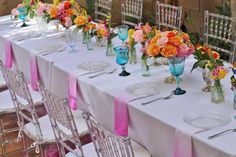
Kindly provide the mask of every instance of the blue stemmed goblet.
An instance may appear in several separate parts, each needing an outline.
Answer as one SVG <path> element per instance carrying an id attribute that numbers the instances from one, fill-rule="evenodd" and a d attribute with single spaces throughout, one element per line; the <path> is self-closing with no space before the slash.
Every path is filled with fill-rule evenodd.
<path id="1" fill-rule="evenodd" d="M 171 72 L 172 75 L 175 76 L 176 80 L 176 83 L 177 87 L 175 91 L 174 92 L 175 95 L 182 95 L 186 93 L 186 91 L 182 89 L 181 89 L 179 84 L 180 80 L 179 76 L 181 76 L 183 74 L 184 70 L 185 62 L 185 58 L 183 57 L 176 57 L 172 58 L 169 58 L 168 60 L 169 64 L 169 68 Z"/>
<path id="2" fill-rule="evenodd" d="M 125 41 L 128 37 L 128 28 L 130 28 L 126 25 L 122 25 L 118 26 L 118 36 L 121 41 L 122 39 L 122 45 L 125 45 Z"/>
<path id="3" fill-rule="evenodd" d="M 17 8 L 18 13 L 19 11 L 19 20 L 20 18 L 23 22 L 24 23 L 20 26 L 23 27 L 29 26 L 25 23 L 27 14 L 27 8 L 23 7 L 19 7 L 20 8 Z"/>
<path id="4" fill-rule="evenodd" d="M 121 76 L 127 76 L 131 74 L 125 70 L 125 66 L 128 62 L 129 58 L 128 56 L 129 48 L 126 46 L 116 46 L 118 47 L 114 47 L 114 50 L 116 54 L 116 60 L 117 64 L 121 65 L 122 69 L 122 72 L 118 75 Z"/>

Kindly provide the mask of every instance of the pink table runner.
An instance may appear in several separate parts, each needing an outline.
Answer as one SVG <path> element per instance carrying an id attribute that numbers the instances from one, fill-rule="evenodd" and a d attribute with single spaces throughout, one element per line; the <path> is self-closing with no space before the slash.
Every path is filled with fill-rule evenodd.
<path id="1" fill-rule="evenodd" d="M 7 68 L 11 68 L 12 67 L 13 59 L 13 51 L 11 43 L 9 40 L 5 40 L 4 47 L 5 45 L 5 65 Z"/>
<path id="2" fill-rule="evenodd" d="M 37 81 L 41 78 L 39 78 L 38 67 L 36 57 L 37 56 L 31 56 L 30 60 L 30 64 L 31 78 L 31 86 L 33 90 L 38 91 L 38 88 L 36 82 Z"/>

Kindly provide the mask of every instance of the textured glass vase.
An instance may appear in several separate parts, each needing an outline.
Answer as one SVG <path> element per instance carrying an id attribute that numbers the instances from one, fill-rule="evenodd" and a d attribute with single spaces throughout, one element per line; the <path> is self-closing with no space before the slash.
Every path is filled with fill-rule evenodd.
<path id="1" fill-rule="evenodd" d="M 133 46 L 131 49 L 130 47 L 129 54 L 129 63 L 132 64 L 136 64 L 137 63 L 136 50 Z"/>
<path id="2" fill-rule="evenodd" d="M 211 102 L 216 104 L 223 103 L 225 99 L 224 90 L 223 86 L 221 85 L 220 80 L 215 80 L 215 81 L 211 88 Z"/>
<path id="3" fill-rule="evenodd" d="M 36 19 L 38 26 L 39 29 L 42 35 L 42 36 L 46 36 L 46 34 L 48 30 L 46 18 L 45 18 L 42 16 L 37 16 Z"/>
<path id="4" fill-rule="evenodd" d="M 141 64 L 142 68 L 141 66 L 142 70 L 142 76 L 145 77 L 151 76 L 150 67 L 148 64 L 148 60 L 147 62 L 148 57 L 145 55 L 144 54 L 141 58 Z"/>
<path id="5" fill-rule="evenodd" d="M 87 33 L 86 36 L 86 40 L 87 50 L 89 51 L 93 50 L 92 36 L 89 34 L 91 33 Z"/>
<path id="6" fill-rule="evenodd" d="M 96 36 L 96 43 L 97 47 L 105 47 L 106 43 L 106 38 L 102 37 L 100 37 Z"/>
<path id="7" fill-rule="evenodd" d="M 111 40 L 107 40 L 106 52 L 106 56 L 114 56 L 115 54 L 113 50 L 113 45 Z"/>

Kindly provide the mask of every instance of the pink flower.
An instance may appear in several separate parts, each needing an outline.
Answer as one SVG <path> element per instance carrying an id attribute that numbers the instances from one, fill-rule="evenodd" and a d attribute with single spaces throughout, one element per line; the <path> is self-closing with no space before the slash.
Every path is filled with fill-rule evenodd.
<path id="1" fill-rule="evenodd" d="M 168 41 L 169 41 L 167 37 L 161 37 L 161 38 L 157 40 L 157 43 L 160 47 L 161 48 L 165 47 Z"/>
<path id="2" fill-rule="evenodd" d="M 65 25 L 67 28 L 71 27 L 73 23 L 72 22 L 71 18 L 69 17 L 65 17 Z"/>
<path id="3" fill-rule="evenodd" d="M 194 46 L 192 45 L 189 46 L 188 55 L 189 55 L 193 54 L 195 50 Z"/>
<path id="4" fill-rule="evenodd" d="M 180 57 L 186 57 L 190 55 L 189 53 L 190 49 L 187 44 L 183 43 L 181 43 L 177 49 L 177 56 Z"/>
<path id="5" fill-rule="evenodd" d="M 15 8 L 11 10 L 11 15 L 16 16 L 20 15 L 19 14 L 19 13 L 16 8 Z"/>
<path id="6" fill-rule="evenodd" d="M 148 24 L 145 24 L 142 28 L 145 33 L 150 33 L 152 31 L 152 27 L 147 23 Z"/>
<path id="7" fill-rule="evenodd" d="M 60 10 L 64 10 L 64 4 L 63 3 L 59 3 L 58 6 L 59 11 Z"/>
<path id="8" fill-rule="evenodd" d="M 44 4 L 40 2 L 39 5 L 38 9 L 36 11 L 37 16 L 41 16 L 45 13 L 43 12 L 46 12 L 48 8 L 47 4 Z"/>
<path id="9" fill-rule="evenodd" d="M 18 4 L 17 8 L 23 8 L 25 6 L 21 3 L 19 4 Z"/>
<path id="10" fill-rule="evenodd" d="M 143 32 L 142 30 L 136 30 L 132 36 L 136 42 L 141 43 L 144 41 L 144 37 Z"/>

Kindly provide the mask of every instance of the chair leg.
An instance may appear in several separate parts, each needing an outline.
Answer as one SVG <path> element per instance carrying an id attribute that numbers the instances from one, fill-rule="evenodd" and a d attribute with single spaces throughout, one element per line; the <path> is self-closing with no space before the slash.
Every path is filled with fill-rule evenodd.
<path id="1" fill-rule="evenodd" d="M 5 137 L 4 139 L 5 135 L 4 126 L 2 114 L 0 116 L 0 121 L 1 135 L 1 146 L 2 156 L 5 157 L 6 156 L 5 143 Z"/>

